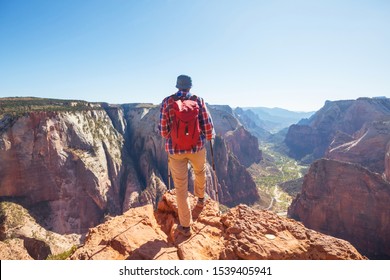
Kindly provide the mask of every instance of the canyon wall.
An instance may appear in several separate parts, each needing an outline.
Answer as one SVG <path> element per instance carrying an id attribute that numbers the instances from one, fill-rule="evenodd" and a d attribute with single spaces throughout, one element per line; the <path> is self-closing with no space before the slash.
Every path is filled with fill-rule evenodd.
<path id="1" fill-rule="evenodd" d="M 304 124 L 291 125 L 286 136 L 285 142 L 289 149 L 290 156 L 296 159 L 309 163 L 324 156 L 327 150 L 337 134 L 342 133 L 348 135 L 352 135 L 361 129 L 365 123 L 381 120 L 389 117 L 390 111 L 390 99 L 386 98 L 360 98 L 356 100 L 327 101 L 323 107 L 318 111 Z"/>
<path id="2" fill-rule="evenodd" d="M 106 213 L 117 214 L 121 213 L 120 200 L 120 178 L 122 174 L 122 154 L 123 136 L 113 128 L 111 121 L 103 110 L 90 110 L 88 111 L 60 112 L 31 112 L 19 117 L 15 117 L 9 125 L 0 127 L 0 195 L 3 199 L 10 199 L 18 202 L 35 212 L 49 227 L 60 233 L 80 233 L 97 224 Z"/>
<path id="3" fill-rule="evenodd" d="M 155 207 L 168 187 L 167 157 L 163 140 L 158 131 L 159 107 L 151 104 L 135 104 L 113 105 L 96 103 L 92 104 L 84 103 L 82 108 L 77 107 L 77 102 L 72 102 L 72 106 L 55 101 L 55 110 L 38 109 L 27 105 L 21 106 L 23 113 L 0 114 L 0 196 L 2 201 L 11 201 L 21 204 L 29 210 L 45 228 L 61 234 L 84 233 L 91 227 L 96 226 L 107 216 L 115 216 L 133 207 L 151 204 Z M 214 148 L 216 170 L 220 202 L 229 206 L 254 202 L 259 198 L 255 184 L 245 167 L 253 162 L 261 160 L 261 152 L 258 148 L 257 139 L 247 132 L 232 115 L 218 109 L 211 109 L 211 114 L 215 120 L 217 136 Z M 207 190 L 211 197 L 215 198 L 214 180 L 211 165 L 210 149 L 208 145 Z M 250 143 L 249 148 L 241 149 L 238 144 L 243 142 Z"/>
<path id="4" fill-rule="evenodd" d="M 301 194 L 296 197 L 287 211 L 289 216 L 302 222 L 305 226 L 349 241 L 362 253 L 371 258 L 390 258 L 390 252 L 389 247 L 390 225 L 387 218 L 390 213 L 389 149 L 390 141 L 390 104 L 388 98 L 374 99 L 362 98 L 354 101 L 345 101 L 329 102 L 318 112 L 313 116 L 308 125 L 303 125 L 290 128 L 287 142 L 294 152 L 294 147 L 301 145 L 300 149 L 295 150 L 296 155 L 301 153 L 299 157 L 313 160 L 318 157 L 323 158 L 314 161 L 304 179 Z"/>
<path id="5" fill-rule="evenodd" d="M 302 186 L 302 191 L 293 202 L 289 209 L 289 216 L 301 222 L 309 228 L 340 238 L 347 240 L 363 254 L 371 258 L 383 258 L 388 259 L 390 255 L 390 224 L 389 220 L 390 212 L 390 183 L 383 178 L 380 174 L 374 173 L 359 165 L 350 163 L 326 159 L 321 159 L 312 164 Z"/>

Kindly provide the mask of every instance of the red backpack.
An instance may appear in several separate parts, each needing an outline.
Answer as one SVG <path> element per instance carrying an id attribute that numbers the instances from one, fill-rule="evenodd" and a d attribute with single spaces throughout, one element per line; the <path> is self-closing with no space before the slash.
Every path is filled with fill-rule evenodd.
<path id="1" fill-rule="evenodd" d="M 200 109 L 199 105 L 197 101 L 197 96 L 193 95 L 188 99 L 178 97 L 177 95 L 172 95 L 171 106 L 171 137 L 174 150 L 190 150 L 195 148 L 199 140 L 200 135 L 201 131 L 199 123 L 199 113 Z"/>

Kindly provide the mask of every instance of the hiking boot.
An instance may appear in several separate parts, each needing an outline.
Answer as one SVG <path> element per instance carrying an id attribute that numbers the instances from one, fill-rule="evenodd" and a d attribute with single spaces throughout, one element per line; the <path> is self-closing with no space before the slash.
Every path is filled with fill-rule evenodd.
<path id="1" fill-rule="evenodd" d="M 191 234 L 191 228 L 189 227 L 184 227 L 181 225 L 180 224 L 177 228 L 177 231 L 181 234 L 187 237 L 191 236 L 192 232 Z"/>
<path id="2" fill-rule="evenodd" d="M 203 198 L 198 198 L 197 204 L 194 206 L 198 208 L 203 208 L 206 200 L 207 200 L 206 196 Z"/>

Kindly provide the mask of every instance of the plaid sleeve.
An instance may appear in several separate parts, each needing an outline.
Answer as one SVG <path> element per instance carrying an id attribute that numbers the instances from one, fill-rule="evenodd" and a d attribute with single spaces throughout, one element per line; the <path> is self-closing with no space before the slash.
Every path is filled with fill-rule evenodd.
<path id="1" fill-rule="evenodd" d="M 207 107 L 203 99 L 201 97 L 200 100 L 201 107 L 200 120 L 200 124 L 202 131 L 203 132 L 205 136 L 207 141 L 211 140 L 214 136 L 214 129 L 213 122 L 211 116 L 208 111 Z"/>
<path id="2" fill-rule="evenodd" d="M 167 98 L 165 98 L 162 103 L 161 105 L 160 112 L 160 119 L 159 126 L 158 126 L 161 136 L 165 138 L 169 138 L 170 132 L 169 121 L 168 102 Z"/>

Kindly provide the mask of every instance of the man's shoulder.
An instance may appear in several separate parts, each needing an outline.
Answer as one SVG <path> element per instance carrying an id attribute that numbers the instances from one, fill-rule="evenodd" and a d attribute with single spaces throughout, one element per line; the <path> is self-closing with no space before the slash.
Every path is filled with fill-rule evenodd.
<path id="1" fill-rule="evenodd" d="M 195 96 L 198 103 L 202 105 L 200 106 L 203 106 L 204 102 L 203 98 L 196 94 L 191 94 L 194 96 Z"/>
<path id="2" fill-rule="evenodd" d="M 167 96 L 163 99 L 162 104 L 167 103 L 168 103 L 169 100 L 173 98 L 172 97 L 175 95 L 173 94 L 168 96 Z"/>
<path id="3" fill-rule="evenodd" d="M 178 93 L 175 93 L 165 97 L 162 102 L 162 104 L 168 104 L 173 102 L 181 98 L 176 94 Z M 203 105 L 204 103 L 204 102 L 203 98 L 198 95 L 194 93 L 190 93 L 187 99 L 191 99 L 196 100 L 199 104 Z"/>

